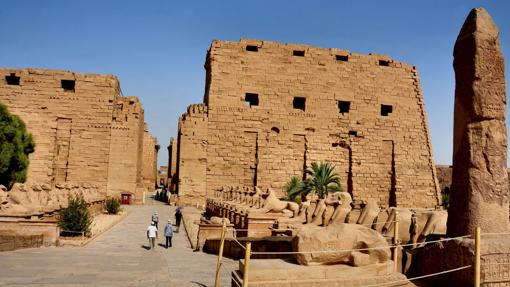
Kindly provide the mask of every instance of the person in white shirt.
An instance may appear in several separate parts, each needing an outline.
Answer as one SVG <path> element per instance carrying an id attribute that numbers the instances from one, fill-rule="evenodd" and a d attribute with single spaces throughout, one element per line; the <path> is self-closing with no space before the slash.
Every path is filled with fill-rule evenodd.
<path id="1" fill-rule="evenodd" d="M 150 249 L 154 250 L 155 246 L 155 241 L 158 236 L 157 227 L 156 229 L 155 222 L 151 222 L 151 224 L 147 229 L 147 238 L 149 239 Z"/>

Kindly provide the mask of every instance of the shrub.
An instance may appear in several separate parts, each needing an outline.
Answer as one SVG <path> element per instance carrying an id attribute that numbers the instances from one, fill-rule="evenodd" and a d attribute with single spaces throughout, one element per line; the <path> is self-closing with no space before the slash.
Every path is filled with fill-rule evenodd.
<path id="1" fill-rule="evenodd" d="M 79 194 L 74 197 L 69 195 L 69 202 L 68 207 L 61 209 L 60 214 L 59 222 L 58 224 L 62 231 L 61 234 L 68 236 L 77 236 L 82 234 L 82 232 L 86 234 L 90 233 L 90 227 L 92 220 L 89 212 L 87 208 L 87 204 L 81 194 Z"/>
<path id="2" fill-rule="evenodd" d="M 10 114 L 5 105 L 0 104 L 0 183 L 10 189 L 15 182 L 24 182 L 26 179 L 27 171 L 29 163 L 28 155 L 34 151 L 35 145 L 31 135 L 27 131 L 24 123 L 19 117 L 11 114 Z"/>
<path id="3" fill-rule="evenodd" d="M 306 171 L 307 174 L 311 176 L 304 182 L 304 186 L 305 194 L 311 193 L 315 193 L 321 199 L 327 198 L 329 192 L 339 192 L 343 191 L 340 182 L 340 178 L 338 174 L 334 172 L 335 166 L 329 163 L 322 163 L 312 162 L 311 168 Z"/>
<path id="4" fill-rule="evenodd" d="M 108 197 L 105 202 L 105 208 L 108 214 L 117 214 L 120 210 L 120 200 L 117 198 L 112 197 Z"/>
<path id="5" fill-rule="evenodd" d="M 284 187 L 284 191 L 286 195 L 286 199 L 292 201 L 299 203 L 301 202 L 301 195 L 304 190 L 304 184 L 300 178 L 296 176 L 293 176 L 290 180 L 290 181 L 286 183 Z"/>

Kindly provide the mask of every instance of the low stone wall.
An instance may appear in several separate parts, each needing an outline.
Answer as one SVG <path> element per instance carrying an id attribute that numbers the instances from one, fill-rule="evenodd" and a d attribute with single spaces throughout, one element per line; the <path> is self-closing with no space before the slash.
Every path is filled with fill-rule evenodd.
<path id="1" fill-rule="evenodd" d="M 8 235 L 0 233 L 0 251 L 10 251 L 25 248 L 35 248 L 39 247 L 43 245 L 43 235 Z"/>
<path id="2" fill-rule="evenodd" d="M 101 201 L 97 201 L 91 202 L 87 204 L 87 208 L 90 214 L 93 216 L 100 214 L 102 214 L 104 210 L 105 200 L 99 200 Z"/>
<path id="3" fill-rule="evenodd" d="M 56 221 L 41 221 L 41 222 L 23 219 L 15 219 L 17 218 L 9 219 L 4 218 L 0 220 L 0 251 L 13 250 L 21 248 L 26 248 L 56 245 L 59 237 L 59 228 Z"/>
<path id="4" fill-rule="evenodd" d="M 18 216 L 0 216 L 0 251 L 5 251 L 14 250 L 22 248 L 32 248 L 44 246 L 57 246 L 60 235 L 60 229 L 58 226 L 58 212 L 53 212 L 50 214 L 37 215 L 24 217 Z M 104 207 L 104 200 L 98 200 L 87 203 L 87 207 L 92 217 L 102 214 Z"/>

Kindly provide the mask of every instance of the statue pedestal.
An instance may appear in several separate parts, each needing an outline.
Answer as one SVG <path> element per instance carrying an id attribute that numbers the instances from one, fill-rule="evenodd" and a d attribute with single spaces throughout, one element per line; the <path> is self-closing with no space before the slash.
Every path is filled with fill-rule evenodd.
<path id="1" fill-rule="evenodd" d="M 287 214 L 279 213 L 268 213 L 264 214 L 258 213 L 249 213 L 246 218 L 246 225 L 247 233 L 242 233 L 238 232 L 238 236 L 255 237 L 263 237 L 272 235 L 272 230 L 275 226 L 275 223 L 281 218 L 288 218 Z"/>
<path id="2" fill-rule="evenodd" d="M 207 239 L 220 239 L 221 237 L 222 228 L 222 224 L 214 224 L 202 222 L 199 224 L 198 239 L 198 248 L 202 249 Z M 233 229 L 234 225 L 232 224 L 228 224 L 226 225 L 227 229 L 225 233 L 225 238 L 233 238 L 234 233 Z"/>
<path id="3" fill-rule="evenodd" d="M 250 263 L 249 280 L 249 286 L 254 287 L 290 287 L 319 286 L 323 287 L 344 286 L 363 286 L 379 284 L 386 282 L 391 282 L 400 281 L 399 283 L 384 285 L 387 286 L 416 286 L 406 281 L 406 277 L 402 274 L 393 272 L 393 262 L 389 262 L 359 267 L 354 267 L 346 265 L 328 265 L 306 266 L 296 264 L 280 259 L 252 259 Z M 232 286 L 242 286 L 244 270 L 244 260 L 239 260 L 239 270 L 233 271 L 232 282 Z"/>

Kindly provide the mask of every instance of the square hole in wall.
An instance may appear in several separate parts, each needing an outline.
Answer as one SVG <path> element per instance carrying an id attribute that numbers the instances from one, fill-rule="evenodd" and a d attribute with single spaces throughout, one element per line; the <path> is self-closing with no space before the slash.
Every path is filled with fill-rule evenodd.
<path id="1" fill-rule="evenodd" d="M 299 109 L 303 111 L 305 111 L 306 105 L 306 98 L 302 97 L 294 97 L 293 102 L 293 108 L 295 109 Z"/>
<path id="2" fill-rule="evenodd" d="M 18 77 L 14 74 L 16 73 L 12 73 L 8 76 L 5 76 L 5 79 L 8 85 L 20 85 L 20 77 Z"/>
<path id="3" fill-rule="evenodd" d="M 348 60 L 348 55 L 336 55 L 336 60 L 339 61 L 347 62 Z"/>
<path id="4" fill-rule="evenodd" d="M 245 105 L 250 107 L 253 106 L 257 106 L 259 105 L 259 101 L 258 94 L 254 93 L 246 93 L 245 96 Z"/>
<path id="5" fill-rule="evenodd" d="M 74 92 L 75 90 L 75 80 L 61 80 L 61 86 L 64 90 L 65 91 Z"/>
<path id="6" fill-rule="evenodd" d="M 252 45 L 247 45 L 246 47 L 246 51 L 254 52 L 258 52 L 258 46 Z"/>
<path id="7" fill-rule="evenodd" d="M 338 105 L 339 113 L 349 113 L 350 107 L 350 101 L 338 101 Z"/>
<path id="8" fill-rule="evenodd" d="M 305 55 L 305 51 L 303 50 L 294 50 L 293 52 L 293 56 L 304 57 Z"/>
<path id="9" fill-rule="evenodd" d="M 358 134 L 357 131 L 352 130 L 348 132 L 349 136 L 353 136 L 357 137 Z"/>
<path id="10" fill-rule="evenodd" d="M 389 105 L 381 104 L 381 112 L 380 110 L 381 116 L 388 116 L 391 112 L 392 114 L 393 109 L 392 105 Z"/>
<path id="11" fill-rule="evenodd" d="M 379 66 L 389 66 L 390 61 L 384 60 L 379 60 Z"/>

